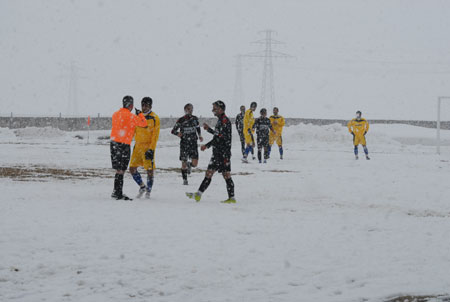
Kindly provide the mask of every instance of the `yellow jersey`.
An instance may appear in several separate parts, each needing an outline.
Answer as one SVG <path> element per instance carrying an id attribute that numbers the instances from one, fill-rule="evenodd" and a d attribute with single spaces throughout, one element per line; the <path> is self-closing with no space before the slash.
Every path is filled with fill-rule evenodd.
<path id="1" fill-rule="evenodd" d="M 160 120 L 158 116 L 152 111 L 150 113 L 144 114 L 147 122 L 147 128 L 141 128 L 137 127 L 135 131 L 135 142 L 138 144 L 149 144 L 149 149 L 155 150 L 159 136 L 160 130 Z"/>

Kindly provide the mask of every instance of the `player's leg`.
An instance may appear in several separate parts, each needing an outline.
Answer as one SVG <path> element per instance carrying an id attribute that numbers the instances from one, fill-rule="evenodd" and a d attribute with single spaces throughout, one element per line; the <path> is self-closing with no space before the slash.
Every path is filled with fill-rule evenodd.
<path id="1" fill-rule="evenodd" d="M 234 187 L 235 189 L 234 183 L 231 176 L 231 167 L 230 162 L 228 159 L 224 159 L 222 167 L 220 169 L 225 180 L 228 195 L 228 199 L 222 202 L 225 203 L 236 203 L 235 196 Z"/>
<path id="2" fill-rule="evenodd" d="M 147 170 L 147 185 L 145 198 L 150 198 L 150 196 L 154 183 L 154 168 L 151 168 Z"/>
<path id="3" fill-rule="evenodd" d="M 359 152 L 358 151 L 359 139 L 355 134 L 353 137 L 354 151 L 355 159 L 358 159 L 359 158 L 358 155 Z"/>
<path id="4" fill-rule="evenodd" d="M 277 143 L 279 150 L 280 159 L 283 159 L 284 154 L 283 156 L 283 154 L 284 152 L 282 144 L 282 137 L 280 134 L 277 138 Z"/>
<path id="5" fill-rule="evenodd" d="M 139 145 L 135 145 L 133 149 L 129 170 L 131 175 L 132 175 L 133 179 L 138 185 L 143 192 L 141 193 L 145 192 L 145 185 L 142 179 L 141 175 L 138 171 L 138 167 L 140 166 L 144 166 L 145 155 L 145 151 L 146 151 L 144 147 Z"/>
<path id="6" fill-rule="evenodd" d="M 246 147 L 244 134 L 241 132 L 239 132 L 239 134 L 241 145 L 241 150 L 243 157 L 245 153 L 245 147 Z"/>
<path id="7" fill-rule="evenodd" d="M 361 143 L 363 147 L 364 152 L 367 160 L 371 160 L 370 159 L 368 152 L 369 153 L 367 148 L 366 143 L 365 137 L 362 137 L 361 142 Z"/>
<path id="8" fill-rule="evenodd" d="M 124 174 L 127 169 L 130 158 L 130 147 L 131 146 L 115 142 L 111 142 L 110 148 L 111 154 L 112 166 L 116 171 L 114 182 L 114 188 L 113 192 L 111 196 L 116 199 L 123 199 L 128 200 L 129 198 L 123 194 L 123 190 Z"/>
<path id="9" fill-rule="evenodd" d="M 179 158 L 182 163 L 181 170 L 181 172 L 184 186 L 188 184 L 187 176 L 188 174 L 188 156 L 186 148 L 184 142 L 182 145 L 180 142 L 180 154 Z"/>
<path id="10" fill-rule="evenodd" d="M 262 163 L 262 146 L 263 148 L 262 144 L 261 137 L 258 136 L 257 141 L 257 150 L 258 148 L 257 155 L 259 163 Z"/>

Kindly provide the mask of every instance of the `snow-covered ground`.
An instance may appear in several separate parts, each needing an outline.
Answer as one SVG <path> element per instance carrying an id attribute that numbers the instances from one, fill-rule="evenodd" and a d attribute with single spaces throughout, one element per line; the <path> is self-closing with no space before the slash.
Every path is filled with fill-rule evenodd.
<path id="1" fill-rule="evenodd" d="M 285 160 L 279 160 L 276 147 L 268 164 L 241 164 L 238 143 L 234 141 L 232 165 L 238 203 L 233 205 L 219 203 L 227 196 L 222 176 L 217 175 L 199 203 L 185 198 L 184 191 L 195 191 L 203 178 L 201 170 L 192 172 L 189 186 L 181 186 L 181 176 L 172 168 L 178 168 L 178 139 L 163 129 L 156 153 L 158 171 L 151 200 L 117 201 L 110 199 L 113 183 L 108 141 L 96 139 L 109 134 L 108 130 L 91 132 L 88 145 L 85 132 L 69 133 L 47 128 L 0 129 L 0 301 L 184 301 L 343 301 L 383 301 L 398 295 L 433 295 L 450 293 L 450 131 L 443 131 L 442 156 L 436 155 L 434 145 L 435 130 L 403 125 L 372 125 L 367 137 L 371 160 L 355 160 L 352 151 L 351 137 L 341 125 L 321 126 L 299 125 L 285 128 Z M 137 193 L 137 186 L 127 173 L 124 192 L 130 195 Z M 201 154 L 199 169 L 206 168 L 210 155 L 209 151 Z"/>

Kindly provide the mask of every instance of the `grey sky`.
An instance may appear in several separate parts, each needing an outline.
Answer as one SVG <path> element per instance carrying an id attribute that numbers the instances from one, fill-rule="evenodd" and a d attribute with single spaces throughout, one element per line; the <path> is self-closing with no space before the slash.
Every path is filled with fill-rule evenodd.
<path id="1" fill-rule="evenodd" d="M 78 113 L 109 115 L 120 107 L 122 95 L 131 94 L 138 100 L 148 95 L 154 99 L 154 110 L 161 116 L 181 116 L 185 102 L 193 102 L 197 115 L 210 115 L 211 101 L 222 98 L 229 107 L 229 115 L 236 115 L 238 104 L 232 103 L 235 75 L 233 55 L 261 50 L 262 46 L 249 43 L 264 37 L 257 32 L 268 28 L 278 31 L 276 39 L 284 41 L 276 50 L 294 55 L 297 59 L 275 61 L 275 95 L 281 114 L 292 117 L 352 118 L 358 108 L 368 118 L 435 119 L 437 95 L 450 95 L 450 40 L 446 37 L 450 27 L 450 1 L 441 0 L 405 1 L 400 0 L 260 1 L 167 0 L 155 1 L 0 0 L 0 113 L 53 114 L 69 111 L 68 100 L 69 65 L 73 60 L 80 69 Z M 246 105 L 260 97 L 262 61 L 255 59 L 244 60 L 243 85 Z M 443 116 L 450 120 L 450 101 Z"/>

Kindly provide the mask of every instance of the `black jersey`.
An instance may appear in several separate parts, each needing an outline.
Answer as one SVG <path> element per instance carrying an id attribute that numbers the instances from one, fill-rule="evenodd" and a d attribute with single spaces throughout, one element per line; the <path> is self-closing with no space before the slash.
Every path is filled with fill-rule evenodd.
<path id="1" fill-rule="evenodd" d="M 266 117 L 260 117 L 256 119 L 255 120 L 255 124 L 254 122 L 253 128 L 256 129 L 256 133 L 258 137 L 269 137 L 270 129 L 271 131 L 272 127 L 270 119 Z"/>
<path id="2" fill-rule="evenodd" d="M 241 134 L 243 131 L 244 124 L 243 123 L 244 119 L 244 115 L 243 113 L 239 113 L 236 117 L 235 122 L 236 128 L 239 134 Z"/>
<path id="3" fill-rule="evenodd" d="M 197 142 L 198 136 L 201 136 L 201 131 L 199 121 L 197 117 L 193 115 L 185 115 L 177 120 L 177 121 L 171 132 L 172 134 L 177 135 L 180 133 L 182 134 L 181 141 L 186 143 L 191 142 Z"/>
<path id="4" fill-rule="evenodd" d="M 206 144 L 207 148 L 212 147 L 213 156 L 218 157 L 231 158 L 232 131 L 231 123 L 228 117 L 224 114 L 218 117 L 218 120 L 214 130 L 213 131 L 210 127 L 207 131 L 214 135 L 212 140 Z"/>

